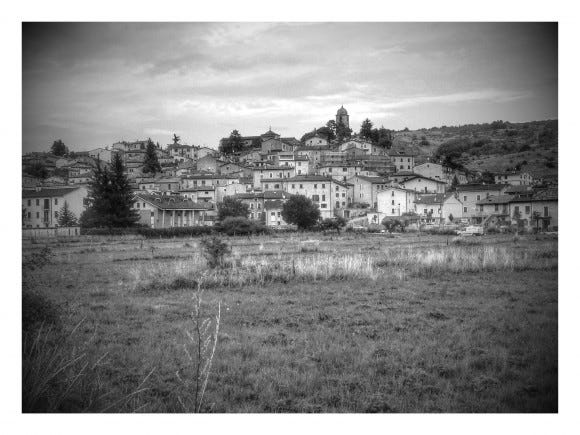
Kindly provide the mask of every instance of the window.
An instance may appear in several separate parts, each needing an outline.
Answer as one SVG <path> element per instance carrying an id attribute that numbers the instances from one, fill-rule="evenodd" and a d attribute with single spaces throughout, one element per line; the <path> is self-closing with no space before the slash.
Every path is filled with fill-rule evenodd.
<path id="1" fill-rule="evenodd" d="M 136 203 L 137 208 L 140 208 L 140 203 Z"/>
<path id="2" fill-rule="evenodd" d="M 57 205 L 58 205 L 58 198 L 55 198 L 54 204 Z"/>
<path id="3" fill-rule="evenodd" d="M 55 211 L 54 213 L 54 217 L 57 218 L 58 218 L 58 211 Z"/>
<path id="4" fill-rule="evenodd" d="M 268 189 L 269 188 L 269 184 L 266 183 L 265 185 L 265 189 Z"/>
<path id="5" fill-rule="evenodd" d="M 40 204 L 40 200 L 38 199 L 36 199 L 36 206 L 39 206 Z"/>
<path id="6" fill-rule="evenodd" d="M 317 184 L 314 184 L 314 189 L 317 189 Z"/>
<path id="7" fill-rule="evenodd" d="M 40 216 L 39 212 L 36 212 L 36 218 L 39 219 L 40 217 Z"/>
<path id="8" fill-rule="evenodd" d="M 31 199 L 27 200 L 27 205 L 30 206 L 31 206 L 31 200 L 29 200 Z"/>
<path id="9" fill-rule="evenodd" d="M 312 200 L 316 202 L 320 201 L 319 200 L 319 195 L 312 195 Z"/>
<path id="10" fill-rule="evenodd" d="M 481 200 L 481 196 L 479 195 L 477 195 L 477 201 L 480 201 Z"/>
<path id="11" fill-rule="evenodd" d="M 340 208 L 340 202 L 338 201 L 336 201 L 335 206 L 336 208 Z"/>
<path id="12" fill-rule="evenodd" d="M 274 187 L 274 189 L 279 189 L 280 187 L 280 185 L 279 184 L 275 184 Z"/>
<path id="13" fill-rule="evenodd" d="M 427 209 L 424 209 L 423 213 L 426 215 L 427 213 Z"/>
<path id="14" fill-rule="evenodd" d="M 395 209 L 392 209 L 392 214 L 395 214 Z"/>
<path id="15" fill-rule="evenodd" d="M 343 172 L 347 172 L 347 168 L 345 167 L 342 168 Z"/>
<path id="16" fill-rule="evenodd" d="M 324 189 L 325 188 L 325 184 L 322 184 L 322 188 Z"/>
<path id="17" fill-rule="evenodd" d="M 300 184 L 299 187 L 301 190 L 303 188 L 303 184 Z"/>
<path id="18" fill-rule="evenodd" d="M 519 206 L 515 206 L 514 211 L 515 209 L 515 212 L 519 213 Z"/>
<path id="19" fill-rule="evenodd" d="M 463 212 L 466 213 L 467 213 L 467 207 L 463 207 Z"/>
<path id="20" fill-rule="evenodd" d="M 530 206 L 525 206 L 525 212 L 526 214 L 530 214 Z"/>
<path id="21" fill-rule="evenodd" d="M 322 195 L 322 201 L 325 201 L 325 195 Z"/>
<path id="22" fill-rule="evenodd" d="M 499 210 L 499 206 L 500 205 L 496 204 L 494 206 L 494 211 L 498 212 L 497 211 Z M 482 207 L 482 212 L 483 210 L 483 205 Z"/>
<path id="23" fill-rule="evenodd" d="M 463 201 L 466 202 L 467 201 L 467 197 L 465 194 L 463 197 Z"/>
<path id="24" fill-rule="evenodd" d="M 250 209 L 253 209 L 254 207 L 253 208 L 254 204 L 252 203 L 250 203 Z"/>
<path id="25" fill-rule="evenodd" d="M 293 189 L 295 189 L 295 184 L 292 184 L 291 187 Z"/>
<path id="26" fill-rule="evenodd" d="M 277 213 L 278 218 L 279 217 L 281 217 L 281 213 L 279 210 Z"/>
<path id="27" fill-rule="evenodd" d="M 28 219 L 31 219 L 31 212 L 28 212 L 28 216 L 27 214 Z"/>
<path id="28" fill-rule="evenodd" d="M 390 201 L 393 203 L 390 205 L 395 205 L 395 201 L 394 200 Z"/>
<path id="29" fill-rule="evenodd" d="M 392 191 L 391 194 L 392 197 L 394 197 L 394 191 Z"/>
<path id="30" fill-rule="evenodd" d="M 326 204 L 322 204 L 321 203 L 320 208 L 327 208 L 327 205 Z"/>
<path id="31" fill-rule="evenodd" d="M 275 217 L 275 212 L 271 212 L 271 216 L 274 217 Z"/>
<path id="32" fill-rule="evenodd" d="M 549 209 L 546 205 L 544 208 L 544 217 L 548 217 L 549 215 Z"/>

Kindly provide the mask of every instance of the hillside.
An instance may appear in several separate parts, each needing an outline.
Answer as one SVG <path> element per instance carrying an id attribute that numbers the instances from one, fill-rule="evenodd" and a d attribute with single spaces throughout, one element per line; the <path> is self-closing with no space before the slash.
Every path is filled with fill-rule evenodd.
<path id="1" fill-rule="evenodd" d="M 419 154 L 417 159 L 419 163 L 429 158 L 447 158 L 471 171 L 484 171 L 497 172 L 513 168 L 518 165 L 536 178 L 548 178 L 557 177 L 558 167 L 558 120 L 552 120 L 519 123 L 496 121 L 490 124 L 475 124 L 452 127 L 436 127 L 411 131 L 399 131 L 394 134 L 394 145 L 412 146 Z"/>

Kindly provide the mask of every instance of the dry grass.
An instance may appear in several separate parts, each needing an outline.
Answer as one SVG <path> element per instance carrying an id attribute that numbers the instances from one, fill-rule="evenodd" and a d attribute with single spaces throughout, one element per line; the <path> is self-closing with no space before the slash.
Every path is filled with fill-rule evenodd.
<path id="1" fill-rule="evenodd" d="M 84 318 L 82 325 L 65 341 L 48 340 L 46 345 L 68 361 L 70 356 L 84 354 L 44 397 L 58 401 L 44 408 L 59 411 L 181 412 L 194 410 L 194 389 L 188 381 L 196 380 L 197 369 L 183 349 L 194 344 L 184 331 L 192 331 L 192 295 L 199 279 L 209 279 L 200 310 L 213 314 L 221 300 L 221 315 L 216 349 L 201 408 L 201 412 L 558 412 L 558 340 L 557 240 L 523 237 L 515 244 L 508 235 L 484 236 L 478 246 L 447 245 L 447 237 L 403 235 L 391 239 L 365 235 L 359 237 L 345 236 L 320 239 L 319 252 L 301 253 L 301 242 L 309 237 L 229 238 L 233 253 L 224 269 L 209 271 L 196 246 L 186 247 L 183 240 L 148 241 L 142 258 L 134 257 L 140 241 L 128 241 L 107 245 L 108 251 L 77 254 L 83 243 L 54 246 L 54 262 L 35 272 L 34 290 L 48 295 L 64 310 L 62 330 L 70 330 Z M 57 399 L 88 361 L 88 365 L 63 400 Z M 36 358 L 38 368 L 43 368 L 52 353 Z M 148 250 L 154 245 L 156 260 Z M 89 370 L 102 357 L 95 370 Z"/>
<path id="2" fill-rule="evenodd" d="M 381 252 L 348 254 L 329 252 L 282 256 L 268 255 L 236 257 L 220 269 L 208 268 L 206 262 L 198 256 L 168 264 L 150 265 L 137 265 L 130 270 L 134 290 L 147 292 L 188 288 L 194 288 L 202 281 L 206 287 L 220 287 L 237 288 L 250 285 L 269 285 L 274 283 L 331 281 L 369 279 L 402 280 L 409 276 L 432 276 L 445 273 L 473 273 L 489 271 L 546 270 L 557 268 L 557 247 L 551 246 L 523 250 L 513 246 L 479 245 L 471 246 L 442 246 L 435 248 L 410 247 L 406 249 L 391 249 Z"/>

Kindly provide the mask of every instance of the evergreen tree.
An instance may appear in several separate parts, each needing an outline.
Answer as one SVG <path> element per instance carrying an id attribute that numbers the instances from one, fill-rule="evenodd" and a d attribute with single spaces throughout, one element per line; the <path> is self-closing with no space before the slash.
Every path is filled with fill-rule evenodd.
<path id="1" fill-rule="evenodd" d="M 81 226 L 88 227 L 126 227 L 134 225 L 139 219 L 139 214 L 132 207 L 135 201 L 127 178 L 124 172 L 124 166 L 119 155 L 115 153 L 112 165 L 111 170 L 103 167 L 99 160 L 94 171 L 93 178 L 89 186 L 89 193 L 88 198 L 89 206 L 81 217 Z"/>
<path id="2" fill-rule="evenodd" d="M 58 216 L 58 225 L 62 227 L 69 227 L 78 225 L 77 219 L 73 212 L 70 209 L 66 200 L 60 210 Z"/>
<path id="3" fill-rule="evenodd" d="M 365 139 L 372 139 L 373 137 L 373 124 L 370 120 L 370 119 L 366 118 L 361 125 L 360 132 L 360 136 Z"/>
<path id="4" fill-rule="evenodd" d="M 155 145 L 151 139 L 149 138 L 147 143 L 145 160 L 144 162 L 143 173 L 147 174 L 151 173 L 153 175 L 161 171 L 161 167 L 157 156 L 156 149 Z"/>
<path id="5" fill-rule="evenodd" d="M 180 136 L 179 136 L 174 133 L 173 138 L 172 137 L 173 143 L 174 145 L 178 144 L 178 143 L 180 140 Z"/>

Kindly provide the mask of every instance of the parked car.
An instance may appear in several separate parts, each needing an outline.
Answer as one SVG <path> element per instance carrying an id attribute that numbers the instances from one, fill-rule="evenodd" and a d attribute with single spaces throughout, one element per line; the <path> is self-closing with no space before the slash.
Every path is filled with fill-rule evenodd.
<path id="1" fill-rule="evenodd" d="M 468 226 L 463 230 L 459 231 L 459 235 L 469 235 L 480 236 L 484 234 L 484 230 L 482 226 L 470 225 L 472 226 Z"/>

